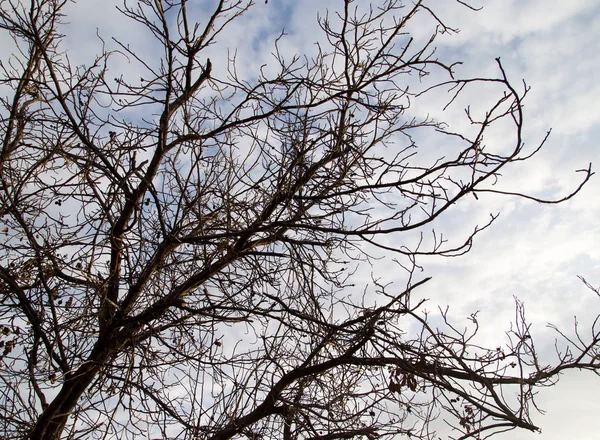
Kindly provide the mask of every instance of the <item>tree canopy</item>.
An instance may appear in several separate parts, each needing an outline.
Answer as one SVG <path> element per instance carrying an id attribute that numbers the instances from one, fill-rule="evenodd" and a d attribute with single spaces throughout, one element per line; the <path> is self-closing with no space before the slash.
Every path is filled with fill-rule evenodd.
<path id="1" fill-rule="evenodd" d="M 498 58 L 496 77 L 460 78 L 455 73 L 456 60 L 435 51 L 436 37 L 456 32 L 426 1 L 339 2 L 339 9 L 316 17 L 322 33 L 315 37 L 314 54 L 296 54 L 285 51 L 285 33 L 273 42 L 272 58 L 254 73 L 239 65 L 234 48 L 220 41 L 227 28 L 257 7 L 272 7 L 243 0 L 224 0 L 201 3 L 171 0 L 125 2 L 120 12 L 146 31 L 155 48 L 150 56 L 128 41 L 99 39 L 98 54 L 90 65 L 72 65 L 64 43 L 65 1 L 56 0 L 0 1 L 0 29 L 14 40 L 13 55 L 1 62 L 0 243 L 0 428 L 3 438 L 62 439 L 96 438 L 259 439 L 436 438 L 436 418 L 451 426 L 453 438 L 480 438 L 515 428 L 537 430 L 530 416 L 536 388 L 554 384 L 560 372 L 570 369 L 600 370 L 600 333 L 597 325 L 573 336 L 565 333 L 554 366 L 540 362 L 520 303 L 506 347 L 481 347 L 475 339 L 479 324 L 474 314 L 468 326 L 444 313 L 433 323 L 417 290 L 430 279 L 420 275 L 419 259 L 424 256 L 455 257 L 468 252 L 480 232 L 492 225 L 497 216 L 450 241 L 432 226 L 466 200 L 490 193 L 555 204 L 573 197 L 592 175 L 591 166 L 581 170 L 581 184 L 555 200 L 499 189 L 503 170 L 542 151 L 548 133 L 534 149 L 524 144 L 523 100 L 529 91 L 527 83 L 512 81 Z M 376 266 L 381 253 L 394 263 L 405 285 L 381 283 Z M 430 115 L 440 110 L 463 112 L 466 123 L 456 128 Z M 123 56 L 132 68 L 116 74 L 111 63 Z M 489 131 L 504 131 L 504 142 L 486 142 Z M 366 268 L 373 274 L 369 283 L 356 276 Z M 481 98 L 463 109 L 464 96 Z"/>

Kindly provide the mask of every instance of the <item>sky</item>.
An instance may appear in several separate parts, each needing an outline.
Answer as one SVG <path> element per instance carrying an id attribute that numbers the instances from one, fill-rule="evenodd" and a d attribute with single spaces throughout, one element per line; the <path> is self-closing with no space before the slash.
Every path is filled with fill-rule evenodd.
<path id="1" fill-rule="evenodd" d="M 526 128 L 532 141 L 552 127 L 552 134 L 544 150 L 521 168 L 505 175 L 506 187 L 525 187 L 530 194 L 565 194 L 577 181 L 575 170 L 599 163 L 600 149 L 597 141 L 600 128 L 598 69 L 600 60 L 595 54 L 600 33 L 600 5 L 592 1 L 487 1 L 480 13 L 456 15 L 455 22 L 462 32 L 447 45 L 450 50 L 458 50 L 465 62 L 462 67 L 472 72 L 487 71 L 493 68 L 493 58 L 500 56 L 508 75 L 515 79 L 524 78 L 532 89 L 525 103 Z M 486 327 L 486 337 L 494 338 L 493 332 L 501 332 L 508 327 L 513 294 L 523 302 L 538 348 L 550 361 L 555 336 L 546 324 L 551 322 L 563 329 L 572 329 L 574 315 L 578 316 L 581 328 L 587 328 L 600 310 L 599 298 L 583 286 L 576 276 L 581 275 L 597 287 L 600 283 L 600 244 L 599 204 L 600 182 L 596 175 L 577 197 L 561 205 L 540 205 L 529 201 L 500 198 L 485 201 L 471 213 L 501 212 L 498 222 L 478 238 L 472 251 L 461 258 L 432 263 L 426 270 L 434 276 L 427 295 L 436 298 L 437 289 L 449 290 L 448 295 L 462 297 L 464 313 L 480 309 L 479 319 Z M 547 411 L 546 416 L 536 415 L 533 420 L 542 428 L 542 435 L 514 431 L 506 436 L 518 440 L 534 439 L 553 440 L 568 438 L 587 440 L 597 437 L 597 415 L 600 411 L 597 395 L 600 390 L 600 380 L 595 374 L 568 374 L 555 388 L 541 390 L 537 400 L 540 407 Z"/>
<path id="2" fill-rule="evenodd" d="M 507 190 L 524 190 L 529 194 L 542 197 L 560 197 L 576 187 L 582 176 L 574 171 L 587 167 L 590 162 L 600 168 L 600 80 L 600 58 L 597 54 L 600 37 L 600 4 L 593 0 L 493 0 L 472 2 L 473 6 L 484 6 L 478 13 L 459 7 L 452 1 L 430 0 L 431 4 L 451 27 L 460 29 L 460 33 L 438 42 L 438 52 L 464 61 L 457 71 L 462 76 L 497 75 L 496 57 L 501 57 L 507 75 L 517 84 L 523 78 L 532 88 L 525 103 L 526 141 L 535 145 L 551 127 L 552 133 L 543 151 L 531 160 L 505 173 L 502 184 Z M 600 203 L 600 176 L 594 176 L 577 197 L 559 205 L 542 205 L 526 200 L 487 195 L 471 201 L 439 225 L 450 238 L 488 219 L 490 213 L 501 213 L 494 226 L 478 236 L 470 253 L 459 258 L 423 260 L 424 275 L 434 277 L 418 294 L 429 299 L 430 309 L 450 304 L 453 316 L 464 319 L 477 310 L 482 328 L 481 339 L 490 344 L 502 341 L 514 315 L 514 296 L 522 300 L 538 347 L 550 364 L 556 335 L 546 324 L 552 323 L 568 332 L 572 330 L 576 314 L 582 329 L 588 327 L 600 311 L 600 301 L 576 276 L 583 276 L 591 285 L 600 286 Z M 238 50 L 239 73 L 254 75 L 272 50 L 274 40 L 284 27 L 287 35 L 281 43 L 282 50 L 291 53 L 311 53 L 318 30 L 315 15 L 340 6 L 341 0 L 269 0 L 268 5 L 259 0 L 254 8 L 225 34 L 210 55 L 215 69 L 224 66 L 225 48 Z M 503 437 L 518 440 L 555 440 L 567 438 L 582 440 L 597 438 L 597 416 L 600 412 L 600 379 L 591 373 L 566 374 L 557 386 L 539 391 L 537 403 L 547 413 L 533 415 L 534 422 L 543 429 L 541 434 L 513 431 Z M 139 29 L 125 21 L 116 13 L 113 0 L 82 0 L 68 6 L 65 44 L 72 59 L 88 63 L 99 49 L 96 31 L 111 45 L 110 35 L 135 43 L 143 53 L 151 54 L 154 49 L 140 40 Z M 114 60 L 113 69 L 128 69 L 129 62 L 123 57 Z M 200 9 L 214 2 L 192 0 Z M 446 114 L 449 121 L 458 115 Z"/>
<path id="3" fill-rule="evenodd" d="M 489 73 L 494 67 L 494 58 L 499 56 L 509 77 L 516 80 L 523 78 L 532 88 L 525 102 L 526 134 L 533 143 L 550 127 L 553 133 L 543 151 L 530 162 L 503 177 L 506 188 L 527 188 L 529 193 L 556 197 L 574 187 L 578 176 L 574 171 L 600 162 L 598 139 L 600 125 L 598 72 L 600 68 L 600 58 L 595 57 L 600 29 L 600 5 L 592 1 L 500 1 L 479 2 L 484 8 L 476 14 L 456 13 L 456 9 L 449 8 L 450 20 L 462 32 L 438 50 L 456 50 L 464 62 L 463 67 L 468 74 Z M 566 330 L 573 328 L 573 316 L 577 315 L 582 329 L 588 327 L 600 310 L 599 298 L 584 287 L 576 275 L 582 276 L 594 286 L 600 285 L 600 225 L 597 220 L 600 212 L 597 196 L 600 191 L 600 182 L 596 175 L 577 197 L 560 205 L 541 205 L 528 201 L 496 197 L 483 199 L 464 216 L 478 218 L 488 212 L 501 212 L 500 217 L 494 226 L 479 237 L 470 253 L 458 259 L 430 262 L 425 270 L 434 277 L 424 296 L 442 304 L 446 298 L 461 298 L 461 304 L 451 303 L 456 316 L 479 310 L 478 317 L 486 339 L 501 338 L 511 319 L 513 295 L 523 302 L 539 350 L 551 362 L 555 334 L 545 325 L 550 322 Z M 542 430 L 542 434 L 514 431 L 505 436 L 517 440 L 537 439 L 554 440 L 569 438 L 585 440 L 597 437 L 597 415 L 600 411 L 597 395 L 600 391 L 600 379 L 593 374 L 574 373 L 564 376 L 557 386 L 539 391 L 537 403 L 547 414 L 533 416 L 533 420 Z"/>
<path id="4" fill-rule="evenodd" d="M 508 76 L 516 80 L 523 78 L 532 89 L 525 102 L 526 134 L 532 143 L 551 127 L 552 133 L 546 146 L 539 155 L 511 173 L 505 173 L 503 184 L 507 188 L 527 188 L 527 193 L 551 196 L 566 193 L 577 181 L 575 170 L 600 163 L 600 149 L 597 141 L 600 130 L 600 85 L 598 81 L 600 58 L 595 57 L 600 29 L 600 6 L 596 1 L 495 1 L 479 2 L 485 7 L 476 14 L 456 14 L 456 9 L 449 8 L 450 20 L 462 32 L 438 50 L 456 50 L 464 62 L 462 68 L 469 74 L 489 73 L 494 67 L 494 58 L 500 56 Z M 551 361 L 555 334 L 545 325 L 550 322 L 566 330 L 573 328 L 573 316 L 577 315 L 582 328 L 588 327 L 600 310 L 599 298 L 584 287 L 576 275 L 582 276 L 594 286 L 600 285 L 600 226 L 598 222 L 600 182 L 596 175 L 577 197 L 560 205 L 541 205 L 528 201 L 496 197 L 483 199 L 464 216 L 478 219 L 487 212 L 501 212 L 495 225 L 478 237 L 472 251 L 461 258 L 432 262 L 426 265 L 426 272 L 434 277 L 424 296 L 442 304 L 446 298 L 461 298 L 460 303 L 451 302 L 456 316 L 479 310 L 478 317 L 486 339 L 501 338 L 511 319 L 513 295 L 523 302 L 539 350 Z M 585 440 L 597 437 L 597 415 L 600 411 L 597 395 L 600 390 L 600 379 L 593 374 L 574 374 L 565 375 L 556 387 L 540 391 L 537 401 L 546 414 L 533 416 L 534 422 L 543 429 L 541 434 L 513 431 L 505 437 L 518 440 L 536 439 L 553 440 L 568 438 Z"/>

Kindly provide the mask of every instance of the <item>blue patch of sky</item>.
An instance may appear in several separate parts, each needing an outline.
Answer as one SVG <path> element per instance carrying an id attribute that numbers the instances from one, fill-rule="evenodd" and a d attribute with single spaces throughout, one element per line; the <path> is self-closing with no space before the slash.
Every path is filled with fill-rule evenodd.
<path id="1" fill-rule="evenodd" d="M 296 8 L 295 2 L 272 1 L 254 13 L 268 14 L 269 22 L 273 25 L 270 27 L 262 27 L 253 31 L 252 42 L 252 49 L 258 52 L 265 43 L 272 44 L 277 34 L 284 32 L 289 34 L 294 32 L 293 16 Z"/>

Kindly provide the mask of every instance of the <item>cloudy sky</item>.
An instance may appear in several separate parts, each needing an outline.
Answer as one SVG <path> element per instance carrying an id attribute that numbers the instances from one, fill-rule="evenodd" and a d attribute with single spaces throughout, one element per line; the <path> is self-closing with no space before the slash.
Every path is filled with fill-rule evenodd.
<path id="1" fill-rule="evenodd" d="M 448 43 L 447 50 L 457 50 L 464 61 L 463 69 L 486 73 L 493 68 L 493 58 L 500 55 L 508 75 L 514 79 L 524 78 L 533 88 L 525 103 L 527 137 L 533 142 L 551 127 L 552 134 L 544 151 L 530 162 L 506 175 L 503 184 L 512 188 L 530 188 L 528 192 L 553 197 L 573 187 L 578 176 L 574 171 L 586 167 L 588 163 L 599 164 L 600 103 L 600 59 L 595 55 L 600 34 L 600 5 L 593 1 L 499 1 L 480 2 L 484 7 L 480 13 L 455 15 L 451 18 L 462 31 Z M 581 275 L 597 287 L 600 283 L 600 244 L 599 204 L 600 182 L 596 175 L 579 196 L 561 205 L 540 205 L 524 200 L 489 198 L 470 212 L 476 218 L 489 211 L 502 213 L 497 223 L 480 237 L 471 253 L 461 258 L 433 263 L 426 268 L 434 277 L 426 296 L 438 299 L 440 290 L 450 298 L 461 298 L 464 313 L 480 309 L 479 320 L 488 338 L 500 337 L 510 319 L 512 296 L 516 295 L 523 301 L 538 347 L 551 363 L 554 334 L 545 326 L 550 321 L 565 329 L 573 328 L 573 316 L 577 315 L 583 328 L 588 327 L 600 310 L 600 300 L 584 287 L 575 275 Z M 597 415 L 600 411 L 597 395 L 600 390 L 600 379 L 592 374 L 570 374 L 554 388 L 540 391 L 538 403 L 548 414 L 533 419 L 542 429 L 542 435 L 514 432 L 506 436 L 515 439 L 591 439 L 597 437 Z"/>
<path id="2" fill-rule="evenodd" d="M 505 173 L 502 185 L 509 190 L 523 190 L 534 196 L 557 198 L 575 188 L 582 176 L 574 171 L 586 167 L 591 162 L 600 168 L 600 84 L 598 48 L 600 37 L 600 4 L 594 0 L 494 0 L 473 2 L 473 6 L 484 6 L 480 12 L 472 12 L 448 0 L 429 0 L 448 24 L 461 30 L 459 34 L 439 41 L 438 53 L 464 61 L 457 71 L 462 76 L 498 74 L 494 59 L 500 56 L 508 76 L 517 84 L 523 78 L 533 88 L 526 101 L 526 141 L 536 144 L 551 127 L 552 134 L 544 150 L 530 161 Z M 477 310 L 484 338 L 491 344 L 502 340 L 514 316 L 514 295 L 523 301 L 538 347 L 551 363 L 555 334 L 545 325 L 550 322 L 567 331 L 572 330 L 574 314 L 578 316 L 581 327 L 585 329 L 600 311 L 600 299 L 582 285 L 576 275 L 584 276 L 592 285 L 600 285 L 600 202 L 600 176 L 595 176 L 576 198 L 557 206 L 495 196 L 481 197 L 468 203 L 453 217 L 438 226 L 450 237 L 485 221 L 491 213 L 501 213 L 496 225 L 479 235 L 472 252 L 460 258 L 424 261 L 425 274 L 435 277 L 419 294 L 430 299 L 431 309 L 450 303 L 455 318 L 466 317 Z M 272 51 L 274 40 L 284 27 L 287 35 L 281 46 L 290 53 L 311 53 L 319 31 L 315 20 L 317 12 L 339 8 L 342 0 L 269 0 L 268 5 L 260 0 L 250 13 L 229 29 L 209 56 L 217 69 L 225 63 L 226 49 L 237 50 L 240 73 L 255 76 L 258 68 Z M 548 414 L 534 416 L 534 420 L 543 430 L 542 435 L 517 432 L 507 433 L 505 438 L 553 440 L 568 438 L 583 440 L 597 438 L 597 416 L 600 412 L 600 378 L 591 374 L 569 374 L 555 388 L 540 391 L 538 403 Z M 141 52 L 150 55 L 155 48 L 145 43 L 138 29 L 118 16 L 112 0 L 83 0 L 68 7 L 67 47 L 72 60 L 89 63 L 99 48 L 96 29 L 111 48 L 110 35 L 135 44 Z M 215 2 L 190 0 L 189 4 L 199 7 L 196 13 Z M 113 69 L 129 69 L 127 59 L 116 60 Z"/>

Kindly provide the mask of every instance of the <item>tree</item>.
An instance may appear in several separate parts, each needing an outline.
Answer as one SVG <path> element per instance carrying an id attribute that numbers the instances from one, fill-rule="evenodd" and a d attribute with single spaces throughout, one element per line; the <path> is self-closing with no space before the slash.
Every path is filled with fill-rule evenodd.
<path id="1" fill-rule="evenodd" d="M 419 277 L 419 258 L 424 255 L 457 256 L 468 251 L 475 236 L 494 222 L 495 216 L 454 245 L 435 232 L 429 238 L 423 231 L 465 199 L 490 192 L 555 204 L 576 194 L 593 173 L 585 168 L 581 185 L 561 200 L 545 201 L 523 193 L 508 193 L 494 186 L 502 170 L 539 152 L 547 137 L 533 151 L 524 149 L 522 102 L 529 88 L 513 86 L 499 59 L 497 78 L 455 78 L 452 63 L 437 57 L 433 46 L 438 35 L 455 32 L 424 2 L 382 1 L 370 7 L 346 0 L 339 10 L 318 18 L 323 34 L 314 56 L 301 57 L 280 50 L 284 35 L 274 42 L 273 60 L 253 78 L 238 75 L 235 55 L 209 60 L 224 30 L 250 10 L 252 1 L 216 0 L 212 14 L 193 20 L 189 1 L 145 0 L 123 6 L 122 13 L 147 29 L 161 51 L 146 59 L 132 45 L 114 40 L 115 51 L 104 49 L 91 66 L 73 66 L 61 46 L 64 0 L 2 1 L 0 27 L 13 38 L 16 50 L 2 65 L 2 148 L 0 159 L 2 236 L 0 269 L 2 342 L 0 418 L 4 438 L 107 438 L 250 439 L 434 438 L 433 420 L 440 414 L 454 429 L 455 438 L 479 438 L 512 428 L 536 429 L 530 417 L 535 387 L 553 384 L 561 371 L 574 368 L 599 371 L 599 333 L 594 327 L 589 338 L 569 339 L 553 367 L 540 364 L 521 307 L 507 347 L 487 348 L 476 345 L 477 321 L 463 331 L 444 313 L 442 329 L 431 324 L 414 292 L 429 279 Z M 497 94 L 482 112 L 467 110 L 468 126 L 459 132 L 438 120 L 420 116 L 414 103 L 440 91 L 450 92 L 446 107 L 454 109 L 466 91 L 475 87 Z M 375 254 L 384 250 L 407 275 L 403 288 L 378 282 Z M 110 75 L 111 59 L 124 55 L 142 76 Z M 407 30 L 414 20 L 433 22 L 430 39 L 411 38 Z M 506 144 L 488 146 L 483 137 L 497 125 L 506 129 Z M 372 264 L 373 282 L 354 286 L 356 272 Z M 414 234 L 423 238 L 415 246 L 394 244 Z"/>

